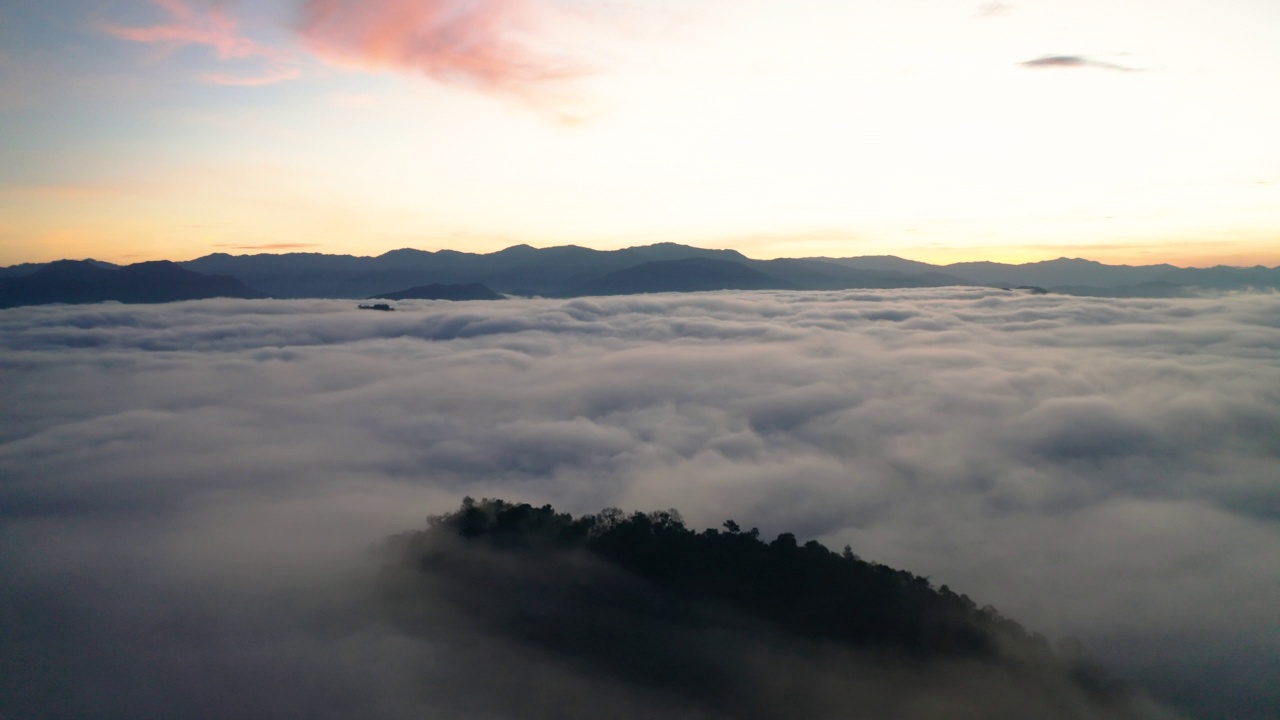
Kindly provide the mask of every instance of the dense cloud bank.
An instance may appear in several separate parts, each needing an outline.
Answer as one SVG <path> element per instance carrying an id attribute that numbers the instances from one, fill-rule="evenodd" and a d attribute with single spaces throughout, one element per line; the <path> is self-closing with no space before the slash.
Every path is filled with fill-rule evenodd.
<path id="1" fill-rule="evenodd" d="M 154 306 L 29 307 L 0 312 L 0 620 L 1 713 L 56 717 L 165 715 L 415 716 L 432 707 L 466 710 L 459 697 L 500 679 L 533 692 L 542 684 L 588 704 L 632 696 L 579 670 L 544 664 L 463 623 L 455 636 L 426 641 L 379 622 L 367 606 L 368 546 L 472 495 L 512 497 L 583 513 L 604 507 L 679 508 L 692 527 L 716 526 L 728 516 L 771 536 L 787 530 L 945 583 L 1050 636 L 1074 635 L 1115 673 L 1137 679 L 1193 717 L 1270 718 L 1280 706 L 1280 626 L 1274 620 L 1280 582 L 1280 295 L 1168 300 L 1097 300 L 951 288 L 901 291 L 814 293 L 763 292 L 449 304 L 404 301 L 396 313 L 363 313 L 347 302 L 213 300 Z M 494 677 L 457 677 L 456 667 L 493 667 Z"/>

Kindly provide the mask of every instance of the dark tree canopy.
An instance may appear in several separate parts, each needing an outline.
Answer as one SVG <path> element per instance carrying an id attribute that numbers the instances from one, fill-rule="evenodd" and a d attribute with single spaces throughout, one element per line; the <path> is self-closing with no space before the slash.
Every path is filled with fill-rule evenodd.
<path id="1" fill-rule="evenodd" d="M 702 608 L 722 608 L 787 637 L 911 663 L 946 661 L 990 663 L 1010 667 L 1051 667 L 1094 697 L 1120 696 L 1124 689 L 1079 657 L 1057 657 L 1046 640 L 989 607 L 978 607 L 970 598 L 911 573 L 861 559 L 848 547 L 838 554 L 815 541 L 801 543 L 789 532 L 765 542 L 755 528 L 745 531 L 731 519 L 719 529 L 691 530 L 676 510 L 626 513 L 614 508 L 576 518 L 551 507 L 467 498 L 457 512 L 431 518 L 427 530 L 395 536 L 389 543 L 401 566 L 429 573 L 451 568 L 471 586 L 485 582 L 476 557 L 511 558 L 522 570 L 521 580 L 497 592 L 519 596 L 518 584 L 543 583 L 528 602 L 570 603 L 583 618 L 611 604 L 662 618 L 664 625 L 694 627 L 709 615 Z M 616 621 L 586 631 L 589 621 L 566 620 L 568 628 L 557 626 L 554 613 L 522 610 L 507 620 L 534 642 L 573 652 L 597 653 L 592 662 L 627 666 L 619 671 L 635 674 L 634 662 L 668 666 L 671 674 L 688 672 L 666 659 L 659 663 L 599 654 L 597 638 L 583 638 L 577 634 L 603 633 L 622 643 Z M 560 595 L 546 589 L 552 584 L 566 588 L 578 581 L 567 558 L 585 558 L 602 563 L 643 590 L 622 592 L 595 587 Z M 458 548 L 472 553 L 459 562 Z"/>

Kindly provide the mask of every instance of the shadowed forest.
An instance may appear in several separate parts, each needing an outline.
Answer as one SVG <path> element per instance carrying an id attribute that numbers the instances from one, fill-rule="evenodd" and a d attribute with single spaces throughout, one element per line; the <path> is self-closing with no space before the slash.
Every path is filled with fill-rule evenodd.
<path id="1" fill-rule="evenodd" d="M 551 507 L 467 498 L 455 513 L 430 518 L 427 529 L 394 536 L 383 546 L 389 561 L 379 585 L 395 620 L 405 630 L 430 634 L 432 622 L 421 612 L 443 598 L 486 633 L 505 637 L 550 662 L 606 676 L 610 682 L 671 700 L 675 709 L 725 717 L 845 717 L 850 712 L 873 712 L 882 717 L 1045 717 L 1147 717 L 1141 700 L 1126 686 L 1083 657 L 1073 640 L 1061 641 L 1056 652 L 1042 636 L 944 586 L 935 589 L 927 578 L 859 558 L 848 546 L 839 554 L 812 540 L 802 544 L 789 532 L 767 541 L 729 519 L 721 529 L 691 530 L 676 510 L 626 513 L 614 508 L 576 518 Z"/>

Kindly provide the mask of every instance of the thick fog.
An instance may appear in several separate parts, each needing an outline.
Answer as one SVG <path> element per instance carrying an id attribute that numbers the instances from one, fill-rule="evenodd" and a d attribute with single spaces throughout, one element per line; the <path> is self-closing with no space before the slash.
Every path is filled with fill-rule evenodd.
<path id="1" fill-rule="evenodd" d="M 946 584 L 1050 637 L 1077 637 L 1092 656 L 1190 717 L 1268 718 L 1280 711 L 1280 294 L 1166 300 L 1091 299 L 947 288 L 893 291 L 719 293 L 461 303 L 404 301 L 394 313 L 367 312 L 341 301 L 200 301 L 171 304 L 26 307 L 0 313 L 0 715 L 62 717 L 210 716 L 419 717 L 441 696 L 488 691 L 448 668 L 494 667 L 493 687 L 637 707 L 666 708 L 664 698 L 636 700 L 634 688 L 593 685 L 590 677 L 461 633 L 433 639 L 396 633 L 363 609 L 371 546 L 473 496 L 552 504 L 564 511 L 677 508 L 695 529 L 732 519 L 769 537 L 788 531 Z M 486 704 L 467 717 L 501 717 L 502 710 Z"/>

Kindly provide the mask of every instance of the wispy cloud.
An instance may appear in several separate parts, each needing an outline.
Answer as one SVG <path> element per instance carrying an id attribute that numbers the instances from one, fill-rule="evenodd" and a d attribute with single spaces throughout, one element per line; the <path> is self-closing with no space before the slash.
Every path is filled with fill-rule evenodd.
<path id="1" fill-rule="evenodd" d="M 298 77 L 301 71 L 288 53 L 259 43 L 241 34 L 238 28 L 238 21 L 228 13 L 224 7 L 216 5 L 204 11 L 198 11 L 181 0 L 152 0 L 153 4 L 164 10 L 168 16 L 166 23 L 147 26 L 124 26 L 109 24 L 101 26 L 104 32 L 120 39 L 134 42 L 161 45 L 165 52 L 189 45 L 205 46 L 213 49 L 219 61 L 258 60 L 265 64 L 265 68 L 256 74 L 244 75 L 216 72 L 202 74 L 202 80 L 213 84 L 241 86 L 258 86 L 272 84 Z"/>
<path id="2" fill-rule="evenodd" d="M 241 76 L 224 73 L 207 73 L 201 76 L 205 81 L 213 84 L 233 86 L 253 87 L 269 85 L 297 78 L 302 73 L 297 67 L 289 66 L 280 66 L 256 76 Z"/>
<path id="3" fill-rule="evenodd" d="M 332 105 L 343 108 L 364 108 L 378 105 L 381 101 L 379 97 L 373 94 L 351 93 L 336 93 L 330 96 L 329 100 Z"/>
<path id="4" fill-rule="evenodd" d="M 1054 55 L 1037 58 L 1019 63 L 1022 67 L 1035 68 L 1093 68 L 1127 72 L 1135 71 L 1138 69 L 1113 63 L 1091 59 L 1083 56 L 1071 55 Z"/>
<path id="5" fill-rule="evenodd" d="M 978 6 L 978 13 L 980 17 L 988 18 L 1005 15 L 1012 10 L 1011 6 L 998 0 L 991 0 Z"/>
<path id="6" fill-rule="evenodd" d="M 222 244 L 214 244 L 213 247 L 227 249 L 250 250 L 268 250 L 291 249 L 318 247 L 319 245 L 315 243 L 277 243 L 255 244 L 232 244 L 224 243 Z"/>
<path id="7" fill-rule="evenodd" d="M 417 71 L 441 82 L 471 86 L 484 91 L 513 95 L 532 100 L 543 96 L 552 84 L 591 73 L 590 64 L 561 50 L 549 38 L 551 8 L 520 0 L 307 0 L 301 34 L 308 48 L 329 63 L 357 68 Z"/>

